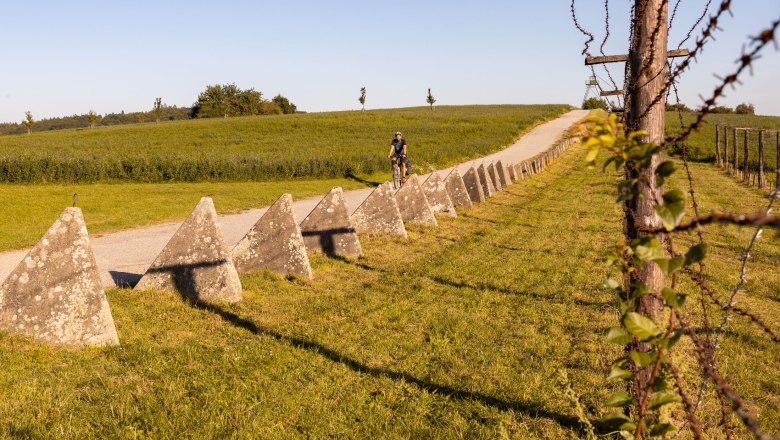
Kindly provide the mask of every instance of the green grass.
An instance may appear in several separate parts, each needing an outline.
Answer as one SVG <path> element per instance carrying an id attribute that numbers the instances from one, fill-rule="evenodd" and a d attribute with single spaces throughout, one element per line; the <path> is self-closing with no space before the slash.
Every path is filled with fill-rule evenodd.
<path id="1" fill-rule="evenodd" d="M 570 109 L 564 105 L 492 105 L 488 106 L 440 106 L 432 113 L 427 107 L 349 112 L 264 116 L 178 121 L 76 130 L 66 130 L 0 137 L 0 182 L 17 183 L 130 181 L 136 182 L 203 181 L 265 181 L 298 178 L 337 178 L 355 174 L 370 174 L 388 168 L 386 156 L 394 131 L 401 130 L 410 145 L 410 158 L 419 169 L 449 165 L 485 155 L 506 146 L 535 124 L 551 119 Z"/>
<path id="2" fill-rule="evenodd" d="M 340 186 L 346 190 L 365 187 L 365 183 L 357 180 L 341 178 L 337 179 L 305 180 L 301 179 L 275 182 L 242 182 L 160 183 L 140 184 L 136 183 L 96 184 L 0 185 L 0 198 L 3 202 L 3 207 L 0 211 L 0 251 L 29 247 L 36 243 L 64 208 L 71 205 L 73 193 L 79 193 L 78 204 L 82 209 L 91 235 L 95 235 L 135 227 L 170 221 L 182 221 L 204 195 L 212 195 L 219 213 L 232 213 L 247 209 L 268 206 L 285 192 L 291 193 L 295 199 L 322 195 L 335 186 Z M 365 176 L 372 181 L 380 181 L 387 176 Z"/>
<path id="3" fill-rule="evenodd" d="M 606 371 L 620 349 L 603 342 L 607 329 L 615 324 L 617 309 L 602 285 L 606 273 L 604 252 L 620 235 L 620 213 L 613 196 L 615 176 L 585 169 L 582 149 L 575 149 L 541 174 L 513 186 L 456 219 L 442 218 L 439 229 L 410 228 L 410 240 L 361 237 L 366 257 L 354 262 L 314 257 L 314 281 L 287 281 L 264 272 L 242 276 L 246 299 L 241 304 L 193 306 L 172 293 L 113 290 L 108 293 L 122 347 L 76 351 L 35 345 L 23 338 L 0 334 L 0 437 L 110 438 L 326 438 L 565 438 L 582 434 L 575 412 L 559 376 L 562 370 L 591 420 L 603 414 L 602 402 L 617 385 L 605 382 Z M 780 352 L 742 318 L 734 319 L 719 354 L 722 371 L 747 398 L 765 430 L 780 433 Z M 777 238 L 766 233 L 755 252 L 746 293 L 740 295 L 740 304 L 757 311 L 777 329 L 780 310 L 776 264 L 780 250 Z M 766 198 L 704 164 L 693 164 L 702 206 L 747 211 L 766 203 Z M 740 248 L 749 239 L 750 229 L 711 227 L 706 235 L 713 244 L 706 271 L 718 289 L 735 282 Z M 716 411 L 708 404 L 704 418 L 709 438 L 720 435 Z M 685 376 L 693 383 L 697 377 L 690 370 Z M 670 185 L 684 185 L 679 175 Z M 748 438 L 740 429 L 737 438 Z"/>
<path id="4" fill-rule="evenodd" d="M 690 158 L 695 161 L 714 162 L 716 158 L 715 153 L 715 124 L 754 128 L 776 130 L 780 130 L 780 116 L 764 116 L 725 114 L 710 114 L 706 119 L 700 131 L 692 133 L 688 141 Z M 772 171 L 776 170 L 777 144 L 776 134 L 765 134 L 765 171 Z M 757 170 L 758 164 L 758 136 L 757 132 L 750 132 L 749 137 L 749 164 L 752 169 Z M 676 112 L 666 112 L 666 135 L 676 134 L 681 130 L 678 116 Z M 744 158 L 743 147 L 743 135 L 741 131 L 738 135 L 739 160 L 740 166 Z M 683 113 L 683 119 L 686 126 L 692 123 L 695 119 L 696 113 Z M 729 162 L 733 154 L 733 143 L 731 135 L 729 135 Z M 723 145 L 722 130 L 721 131 L 721 146 Z"/>

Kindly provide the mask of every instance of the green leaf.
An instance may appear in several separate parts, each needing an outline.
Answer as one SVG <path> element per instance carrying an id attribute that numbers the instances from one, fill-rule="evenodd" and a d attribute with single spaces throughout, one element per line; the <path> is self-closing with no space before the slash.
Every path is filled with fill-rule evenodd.
<path id="1" fill-rule="evenodd" d="M 631 337 L 626 331 L 626 330 L 620 327 L 611 328 L 607 336 L 607 341 L 611 343 L 622 345 L 627 344 L 631 342 Z"/>
<path id="2" fill-rule="evenodd" d="M 656 238 L 649 237 L 632 240 L 631 246 L 636 256 L 643 261 L 648 261 L 663 258 L 663 251 L 659 242 Z"/>
<path id="3" fill-rule="evenodd" d="M 652 364 L 656 361 L 657 356 L 657 352 L 642 352 L 632 351 L 629 355 L 633 362 L 639 367 L 644 367 L 648 366 Z"/>
<path id="4" fill-rule="evenodd" d="M 627 331 L 638 338 L 642 341 L 646 341 L 655 338 L 661 334 L 661 331 L 652 320 L 644 316 L 634 312 L 629 312 L 623 319 L 623 323 Z"/>
<path id="5" fill-rule="evenodd" d="M 675 403 L 681 400 L 677 394 L 673 392 L 659 392 L 654 395 L 648 402 L 648 409 L 655 409 L 671 403 Z"/>
<path id="6" fill-rule="evenodd" d="M 675 430 L 674 426 L 668 423 L 660 423 L 652 426 L 649 433 L 651 437 L 656 437 L 663 436 L 666 434 Z"/>
<path id="7" fill-rule="evenodd" d="M 677 270 L 682 267 L 685 260 L 683 256 L 680 256 L 669 259 L 658 259 L 652 260 L 659 266 L 666 276 L 670 276 Z"/>
<path id="8" fill-rule="evenodd" d="M 633 373 L 631 371 L 618 367 L 613 367 L 610 372 L 608 376 L 607 380 L 622 379 L 628 379 L 633 377 Z"/>
<path id="9" fill-rule="evenodd" d="M 671 161 L 664 161 L 657 167 L 655 171 L 656 177 L 656 184 L 659 186 L 663 185 L 666 178 L 670 176 L 676 171 L 674 163 Z"/>
<path id="10" fill-rule="evenodd" d="M 635 425 L 627 415 L 620 413 L 610 413 L 601 419 L 601 422 L 609 428 L 615 431 L 621 430 L 632 431 L 635 429 Z"/>
<path id="11" fill-rule="evenodd" d="M 675 292 L 673 289 L 668 288 L 664 288 L 661 293 L 668 305 L 678 310 L 684 303 L 687 296 L 684 294 Z"/>
<path id="12" fill-rule="evenodd" d="M 605 403 L 606 406 L 611 407 L 622 407 L 630 403 L 633 399 L 624 391 L 618 391 L 613 394 Z"/>
<path id="13" fill-rule="evenodd" d="M 664 203 L 661 205 L 657 205 L 654 207 L 661 219 L 666 230 L 670 231 L 679 225 L 685 213 L 685 197 L 682 191 L 675 189 L 664 194 L 663 199 Z"/>
<path id="14" fill-rule="evenodd" d="M 620 283 L 617 281 L 611 278 L 606 281 L 607 288 L 616 289 L 620 287 Z"/>
<path id="15" fill-rule="evenodd" d="M 705 258 L 708 248 L 706 243 L 696 245 L 692 246 L 688 251 L 685 256 L 685 260 L 684 265 L 688 266 L 701 261 Z"/>

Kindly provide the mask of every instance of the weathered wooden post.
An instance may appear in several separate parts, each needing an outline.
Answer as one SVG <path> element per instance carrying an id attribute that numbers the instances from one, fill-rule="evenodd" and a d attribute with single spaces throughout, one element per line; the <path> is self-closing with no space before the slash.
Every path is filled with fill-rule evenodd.
<path id="1" fill-rule="evenodd" d="M 759 188 L 764 188 L 764 130 L 759 130 L 758 135 L 758 167 L 757 184 Z"/>
<path id="2" fill-rule="evenodd" d="M 722 164 L 721 156 L 720 143 L 719 137 L 720 133 L 720 125 L 715 124 L 715 148 L 716 162 L 718 166 L 721 166 Z"/>
<path id="3" fill-rule="evenodd" d="M 780 131 L 776 131 L 776 174 L 775 191 L 780 191 Z"/>
<path id="4" fill-rule="evenodd" d="M 738 167 L 739 169 L 738 160 L 738 153 L 737 132 L 737 128 L 734 128 L 732 141 L 734 153 L 733 154 L 733 173 L 736 177 L 738 174 Z"/>
<path id="5" fill-rule="evenodd" d="M 744 160 L 743 165 L 743 180 L 748 183 L 749 183 L 749 151 L 748 141 L 749 139 L 749 130 L 744 130 L 743 139 Z"/>
<path id="6" fill-rule="evenodd" d="M 724 166 L 728 172 L 729 164 L 728 147 L 729 143 L 728 136 L 728 126 L 724 126 L 723 130 L 724 148 L 723 152 Z"/>

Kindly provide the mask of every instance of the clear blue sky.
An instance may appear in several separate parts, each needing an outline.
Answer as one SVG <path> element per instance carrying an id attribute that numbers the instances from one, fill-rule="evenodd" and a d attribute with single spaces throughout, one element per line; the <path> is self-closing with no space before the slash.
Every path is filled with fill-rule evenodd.
<path id="1" fill-rule="evenodd" d="M 37 118 L 84 113 L 92 109 L 99 113 L 148 110 L 158 95 L 168 104 L 190 106 L 207 84 L 235 82 L 241 88 L 253 87 L 269 98 L 281 92 L 305 111 L 356 109 L 360 86 L 367 86 L 367 108 L 380 108 L 424 105 L 428 86 L 440 104 L 503 103 L 581 103 L 589 73 L 580 54 L 584 40 L 571 23 L 568 0 L 432 1 L 196 1 L 28 1 L 7 2 L 3 5 L 0 44 L 3 61 L 0 71 L 0 121 L 20 121 L 27 109 Z M 747 0 L 733 3 L 735 16 L 721 22 L 724 29 L 681 85 L 682 100 L 691 106 L 700 104 L 698 94 L 708 95 L 716 81 L 711 74 L 730 72 L 746 38 L 780 16 L 780 0 Z M 771 48 L 755 67 L 755 75 L 721 102 L 730 106 L 750 100 L 761 114 L 780 114 L 780 54 Z M 606 47 L 607 54 L 626 53 L 629 0 L 611 0 L 612 37 Z M 595 55 L 603 35 L 604 1 L 577 0 L 578 13 L 584 25 L 596 34 Z M 670 46 L 676 46 L 707 0 L 683 0 L 671 33 Z M 623 66 L 615 66 L 613 76 L 620 80 Z"/>

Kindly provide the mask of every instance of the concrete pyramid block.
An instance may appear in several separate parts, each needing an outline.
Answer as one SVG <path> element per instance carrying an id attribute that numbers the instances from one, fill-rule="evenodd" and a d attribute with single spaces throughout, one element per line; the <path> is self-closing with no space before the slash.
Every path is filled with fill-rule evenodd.
<path id="1" fill-rule="evenodd" d="M 168 242 L 135 287 L 136 290 L 152 290 L 177 291 L 189 299 L 201 301 L 213 301 L 236 302 L 242 300 L 242 287 L 229 250 L 226 245 L 223 234 L 219 226 L 217 214 L 212 199 L 204 196 Z"/>
<path id="2" fill-rule="evenodd" d="M 505 188 L 513 184 L 508 168 L 500 161 L 496 162 L 496 171 L 498 175 L 500 182 L 501 182 L 501 186 Z"/>
<path id="3" fill-rule="evenodd" d="M 517 163 L 513 165 L 513 168 L 518 179 L 519 180 L 521 180 L 525 178 L 521 163 Z"/>
<path id="4" fill-rule="evenodd" d="M 358 257 L 362 255 L 362 248 L 355 228 L 350 219 L 343 194 L 343 190 L 339 187 L 334 187 L 318 204 L 300 225 L 307 251 L 319 252 L 331 256 Z"/>
<path id="5" fill-rule="evenodd" d="M 450 197 L 444 182 L 437 172 L 432 172 L 426 181 L 422 185 L 423 190 L 429 203 L 429 205 L 434 213 L 440 213 L 449 215 L 451 217 L 457 217 L 454 205 Z"/>
<path id="6" fill-rule="evenodd" d="M 355 211 L 352 215 L 351 219 L 358 233 L 397 235 L 407 239 L 407 234 L 400 211 L 389 182 L 385 182 L 377 187 Z"/>
<path id="7" fill-rule="evenodd" d="M 473 204 L 466 186 L 463 179 L 458 171 L 456 166 L 449 175 L 444 180 L 446 188 L 455 208 L 467 209 L 471 208 Z M 481 186 L 477 185 L 478 189 Z"/>
<path id="8" fill-rule="evenodd" d="M 507 168 L 510 179 L 513 183 L 518 181 L 519 177 L 517 173 L 517 165 L 515 164 L 511 164 L 507 166 Z"/>
<path id="9" fill-rule="evenodd" d="M 93 345 L 97 346 L 120 345 L 108 302 L 103 289 L 81 210 L 75 206 L 65 209 L 39 242 L 34 246 L 20 263 L 0 286 L 0 329 L 14 333 L 30 336 L 42 342 L 75 346 Z"/>
<path id="10" fill-rule="evenodd" d="M 492 161 L 487 168 L 488 175 L 494 187 L 496 192 L 503 190 L 495 164 Z"/>
<path id="11" fill-rule="evenodd" d="M 482 188 L 486 198 L 492 197 L 495 195 L 496 191 L 488 171 L 484 164 L 480 164 L 477 170 Z"/>
<path id="12" fill-rule="evenodd" d="M 396 192 L 395 197 L 398 203 L 401 214 L 405 222 L 425 225 L 430 226 L 438 226 L 438 223 L 431 209 L 421 185 L 419 183 L 417 175 L 410 175 L 403 187 Z"/>
<path id="13" fill-rule="evenodd" d="M 463 180 L 469 195 L 470 200 L 474 203 L 484 202 L 486 198 L 478 171 L 473 165 L 463 176 Z"/>
<path id="14" fill-rule="evenodd" d="M 247 272 L 261 270 L 266 270 L 286 276 L 295 275 L 311 279 L 312 272 L 302 234 L 293 210 L 293 200 L 291 194 L 283 194 L 259 219 L 232 251 L 232 258 L 236 269 L 240 272 Z"/>

